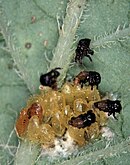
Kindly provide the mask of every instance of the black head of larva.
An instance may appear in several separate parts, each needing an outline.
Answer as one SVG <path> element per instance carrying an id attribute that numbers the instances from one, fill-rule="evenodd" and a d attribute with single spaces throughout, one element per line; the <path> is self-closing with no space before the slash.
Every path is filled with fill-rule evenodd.
<path id="1" fill-rule="evenodd" d="M 97 86 L 98 89 L 98 86 L 101 81 L 101 77 L 99 73 L 94 71 L 83 71 L 81 72 L 75 77 L 74 82 L 75 85 L 81 84 L 81 87 L 83 87 L 83 84 L 89 83 L 87 84 L 90 85 L 92 90 L 94 85 Z"/>
<path id="2" fill-rule="evenodd" d="M 83 114 L 80 115 L 76 117 L 72 117 L 71 120 L 69 120 L 68 124 L 74 126 L 72 127 L 76 127 L 80 129 L 80 128 L 84 128 L 88 126 L 89 126 L 96 121 L 96 117 L 94 113 L 93 114 L 92 110 L 89 110 L 87 113 Z"/>
<path id="3" fill-rule="evenodd" d="M 60 74 L 60 72 L 56 70 L 62 69 L 59 67 L 54 69 L 53 69 L 49 72 L 45 74 L 42 74 L 40 77 L 40 83 L 44 86 L 48 86 L 54 89 L 56 88 L 56 83 L 57 79 Z"/>
<path id="4" fill-rule="evenodd" d="M 87 38 L 84 39 L 81 39 L 78 43 L 77 48 L 75 52 L 76 54 L 75 58 L 75 62 L 80 62 L 78 63 L 82 64 L 82 60 L 84 57 L 84 56 L 88 57 L 91 62 L 92 62 L 91 56 L 89 56 L 94 54 L 94 51 L 89 48 L 91 40 Z"/>
<path id="5" fill-rule="evenodd" d="M 97 102 L 94 103 L 94 107 L 98 108 L 100 111 L 108 112 L 108 116 L 113 115 L 114 118 L 117 119 L 115 115 L 115 113 L 120 113 L 122 109 L 122 108 L 121 104 L 119 100 L 112 100 L 106 99 L 108 100 L 104 100 Z"/>

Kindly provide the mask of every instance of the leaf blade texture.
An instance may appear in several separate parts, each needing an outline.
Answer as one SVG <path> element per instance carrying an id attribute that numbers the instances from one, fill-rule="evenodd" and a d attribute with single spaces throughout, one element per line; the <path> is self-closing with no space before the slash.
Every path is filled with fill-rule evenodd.
<path id="1" fill-rule="evenodd" d="M 48 68 L 51 64 L 53 53 L 59 38 L 59 33 L 57 21 L 57 17 L 61 26 L 66 14 L 67 0 L 60 1 L 58 0 L 39 1 L 35 0 L 31 1 L 9 0 L 0 0 L 0 13 L 1 17 L 0 22 L 0 104 L 0 152 L 0 160 L 1 164 L 13 164 L 16 151 L 19 143 L 14 130 L 14 125 L 17 117 L 21 109 L 26 105 L 26 101 L 32 93 L 38 93 L 39 77 L 41 73 L 46 73 Z M 102 75 L 102 82 L 99 88 L 103 93 L 108 92 L 112 92 L 120 98 L 123 106 L 123 110 L 117 122 L 110 118 L 109 125 L 110 129 L 114 132 L 115 136 L 111 141 L 103 138 L 79 150 L 79 154 L 71 157 L 68 160 L 61 158 L 53 162 L 61 164 L 87 164 L 121 164 L 122 162 L 127 165 L 129 162 L 129 156 L 130 152 L 129 147 L 129 141 L 130 131 L 129 127 L 130 123 L 130 112 L 129 114 L 130 105 L 129 101 L 130 97 L 130 75 L 129 77 L 130 69 L 130 46 L 130 7 L 129 0 L 105 0 L 93 1 L 91 0 L 86 2 L 86 7 L 83 13 L 82 20 L 76 33 L 78 40 L 81 38 L 92 38 L 91 47 L 94 49 L 95 53 L 92 57 L 93 62 L 92 63 L 85 57 L 83 60 L 83 66 L 76 65 L 71 68 L 67 67 L 68 72 L 67 75 L 71 78 L 75 76 L 79 71 L 84 69 L 89 70 L 96 70 Z M 42 164 L 47 162 L 49 160 L 41 157 L 36 162 L 36 164 Z M 74 42 L 73 47 L 76 48 L 76 42 Z"/>

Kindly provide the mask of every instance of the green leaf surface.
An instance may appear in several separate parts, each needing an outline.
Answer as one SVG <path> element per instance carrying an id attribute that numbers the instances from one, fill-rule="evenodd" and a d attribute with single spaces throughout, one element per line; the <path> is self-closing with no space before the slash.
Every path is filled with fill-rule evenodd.
<path id="1" fill-rule="evenodd" d="M 95 1 L 91 0 L 87 1 L 72 0 L 67 6 L 68 0 L 38 0 L 27 1 L 25 0 L 1 0 L 0 3 L 0 138 L 0 163 L 4 165 L 17 163 L 23 165 L 26 161 L 28 165 L 34 163 L 38 165 L 42 164 L 79 164 L 83 165 L 90 164 L 111 165 L 120 164 L 128 165 L 130 160 L 130 128 L 129 130 L 130 122 L 130 58 L 130 0 L 104 0 Z M 62 82 L 67 73 L 68 79 L 72 78 L 83 69 L 90 70 L 96 70 L 101 74 L 102 80 L 99 90 L 103 93 L 112 92 L 120 98 L 123 108 L 122 112 L 117 121 L 110 119 L 108 125 L 114 134 L 114 138 L 110 140 L 110 139 L 101 138 L 80 149 L 78 155 L 74 155 L 66 159 L 61 157 L 54 160 L 54 161 L 41 156 L 37 158 L 38 150 L 37 146 L 30 147 L 23 142 L 19 148 L 18 148 L 19 142 L 14 130 L 15 122 L 20 111 L 26 104 L 26 101 L 32 93 L 37 93 L 39 85 L 39 75 L 42 73 L 47 73 L 48 67 L 52 68 L 57 66 L 56 65 L 65 67 L 64 68 L 60 78 Z M 74 49 L 76 48 L 75 37 L 76 35 L 79 41 L 80 38 L 91 38 L 91 46 L 95 52 L 93 56 L 92 55 L 93 62 L 90 62 L 85 56 L 82 66 L 75 64 L 70 68 L 70 63 L 74 55 Z M 32 159 L 30 155 L 35 155 Z M 80 20 L 80 11 L 82 15 Z M 64 26 L 61 25 L 64 21 Z M 16 155 L 17 148 L 19 149 Z M 69 43 L 68 45 L 63 43 Z M 23 163 L 21 157 L 23 157 Z M 63 34 L 63 29 L 65 33 Z"/>
<path id="2" fill-rule="evenodd" d="M 63 11 L 63 16 L 64 16 L 66 5 L 66 1 L 63 1 L 63 4 L 56 2 L 52 5 L 52 1 L 44 2 L 45 1 L 40 2 L 36 1 L 13 1 L 8 0 L 4 1 L 1 1 L 1 19 L 0 21 L 1 25 L 1 29 L 3 33 L 8 47 L 15 63 L 18 71 L 28 88 L 32 93 L 36 92 L 39 84 L 39 76 L 42 72 L 45 73 L 49 64 L 48 63 L 47 59 L 52 57 L 52 51 L 56 45 L 58 37 L 58 31 L 56 17 L 58 15 L 60 16 Z M 53 9 L 54 13 L 49 13 L 47 6 L 44 10 L 44 4 L 46 7 L 46 3 L 50 5 L 54 6 L 56 7 Z"/>

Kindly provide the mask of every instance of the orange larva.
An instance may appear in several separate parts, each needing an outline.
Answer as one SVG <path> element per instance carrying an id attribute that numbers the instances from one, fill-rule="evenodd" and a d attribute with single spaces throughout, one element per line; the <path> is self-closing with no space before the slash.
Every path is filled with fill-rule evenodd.
<path id="1" fill-rule="evenodd" d="M 16 122 L 16 131 L 19 137 L 20 135 L 20 137 L 24 136 L 28 126 L 29 122 L 29 120 L 30 120 L 33 115 L 34 117 L 34 115 L 38 117 L 40 123 L 42 123 L 42 115 L 43 111 L 41 106 L 39 106 L 41 105 L 37 103 L 33 103 L 27 110 L 27 108 L 23 109 L 20 113 L 20 115 Z"/>

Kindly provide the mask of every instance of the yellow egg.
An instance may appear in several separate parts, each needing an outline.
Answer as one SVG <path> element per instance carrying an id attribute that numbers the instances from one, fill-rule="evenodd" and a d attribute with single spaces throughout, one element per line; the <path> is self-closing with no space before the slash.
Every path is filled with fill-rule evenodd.
<path id="1" fill-rule="evenodd" d="M 72 139 L 73 137 L 73 139 L 78 145 L 83 146 L 85 143 L 84 133 L 84 129 L 80 128 L 82 129 L 79 129 L 75 127 L 69 126 L 67 131 L 68 131 L 69 134 Z"/>

